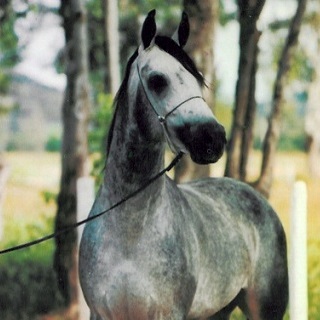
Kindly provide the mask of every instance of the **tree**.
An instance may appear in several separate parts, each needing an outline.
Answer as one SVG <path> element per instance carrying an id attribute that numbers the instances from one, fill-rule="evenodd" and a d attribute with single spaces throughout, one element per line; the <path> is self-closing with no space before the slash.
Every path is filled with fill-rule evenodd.
<path id="1" fill-rule="evenodd" d="M 18 43 L 18 39 L 14 31 L 15 14 L 9 0 L 4 0 L 0 2 L 0 66 L 4 69 L 12 67 L 15 65 L 18 59 L 17 47 Z M 1 125 L 0 131 L 3 130 L 2 118 L 4 117 L 13 109 L 14 105 L 13 99 L 7 96 L 9 90 L 11 79 L 10 75 L 6 72 L 0 69 L 0 127 Z M 9 170 L 6 164 L 2 153 L 5 146 L 5 144 L 1 145 L 4 141 L 0 145 L 0 216 L 1 214 L 1 207 L 4 191 L 6 181 L 8 177 L 8 172 Z"/>
<path id="2" fill-rule="evenodd" d="M 274 166 L 276 150 L 280 135 L 282 103 L 285 78 L 289 69 L 293 50 L 297 42 L 302 23 L 302 19 L 306 8 L 307 0 L 298 0 L 298 6 L 295 15 L 292 20 L 286 40 L 278 64 L 278 69 L 274 86 L 272 104 L 271 114 L 269 118 L 268 128 L 263 145 L 263 157 L 259 179 L 255 184 L 256 189 L 258 190 L 267 197 L 269 196 L 273 177 L 273 166 Z"/>
<path id="3" fill-rule="evenodd" d="M 234 109 L 230 140 L 229 140 L 225 175 L 234 178 L 244 180 L 246 179 L 246 168 L 248 159 L 249 151 L 251 147 L 253 134 L 253 126 L 256 108 L 255 93 L 256 77 L 258 46 L 258 42 L 260 37 L 260 33 L 257 28 L 257 22 L 266 0 L 257 0 L 253 1 L 245 0 L 238 0 L 238 4 L 240 31 L 240 56 L 238 70 L 238 78 L 236 88 L 235 106 Z"/>
<path id="4" fill-rule="evenodd" d="M 106 50 L 108 53 L 108 64 L 109 74 L 110 92 L 113 97 L 115 96 L 120 86 L 120 70 L 119 51 L 120 53 L 119 44 L 119 23 L 118 0 L 104 0 L 105 20 L 105 36 Z"/>
<path id="5" fill-rule="evenodd" d="M 60 13 L 63 20 L 63 26 L 65 31 L 66 45 L 65 53 L 67 62 L 66 68 L 67 84 L 63 105 L 63 138 L 61 154 L 62 168 L 62 172 L 60 184 L 60 191 L 58 197 L 58 207 L 55 228 L 56 231 L 66 226 L 76 222 L 76 184 L 77 178 L 88 174 L 87 126 L 90 106 L 89 93 L 88 78 L 86 21 L 86 12 L 81 0 L 66 0 L 61 2 Z M 78 313 L 77 304 L 78 292 L 77 281 L 78 277 L 77 264 L 77 232 L 74 230 L 56 237 L 56 250 L 54 256 L 54 267 L 57 275 L 59 288 L 64 299 L 68 319 L 78 319 Z"/>
<path id="6" fill-rule="evenodd" d="M 18 39 L 14 31 L 14 26 L 16 19 L 16 13 L 13 9 L 12 6 L 8 0 L 0 1 L 0 54 L 1 52 L 0 59 L 0 67 L 13 67 L 17 63 L 18 59 L 18 48 L 17 50 L 18 43 Z M 0 72 L 0 75 L 2 75 L 2 72 Z"/>
<path id="7" fill-rule="evenodd" d="M 215 24 L 217 19 L 218 5 L 218 1 L 212 1 L 208 0 L 204 1 L 196 0 L 183 0 L 183 7 L 189 17 L 190 27 L 190 36 L 185 49 L 195 61 L 199 69 L 203 74 L 208 86 L 204 92 L 204 96 L 207 101 L 207 103 L 213 107 L 214 99 L 214 54 L 213 48 L 214 44 Z M 197 178 L 206 177 L 210 175 L 209 166 L 200 165 L 194 164 L 190 158 L 185 156 L 176 167 L 175 174 L 175 181 L 180 182 Z"/>

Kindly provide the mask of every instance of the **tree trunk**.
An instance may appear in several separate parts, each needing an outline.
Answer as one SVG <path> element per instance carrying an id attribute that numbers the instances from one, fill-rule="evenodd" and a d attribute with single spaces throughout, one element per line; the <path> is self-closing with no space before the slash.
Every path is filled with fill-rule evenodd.
<path id="1" fill-rule="evenodd" d="M 213 109 L 214 99 L 214 83 L 215 79 L 214 62 L 214 52 L 215 24 L 218 12 L 218 1 L 204 0 L 183 0 L 184 11 L 189 15 L 190 29 L 190 36 L 185 49 L 195 61 L 199 69 L 203 74 L 208 87 L 204 89 L 204 96 L 209 106 Z M 179 163 L 175 173 L 175 181 L 181 182 L 198 178 L 206 177 L 210 175 L 210 167 L 207 165 L 198 165 L 192 162 L 189 156 L 185 156 Z"/>
<path id="2" fill-rule="evenodd" d="M 255 50 L 253 53 L 253 58 L 254 60 L 252 66 L 250 77 L 250 90 L 248 100 L 247 108 L 245 116 L 245 121 L 243 131 L 242 143 L 239 172 L 241 181 L 247 181 L 247 169 L 248 161 L 253 142 L 253 136 L 254 124 L 256 112 L 256 102 L 255 98 L 256 80 L 257 65 L 258 49 L 258 43 L 260 36 L 261 32 L 255 32 L 256 39 L 255 40 Z"/>
<path id="3" fill-rule="evenodd" d="M 279 61 L 277 74 L 274 89 L 271 114 L 269 120 L 268 129 L 264 140 L 263 149 L 263 157 L 260 176 L 255 185 L 256 189 L 267 197 L 269 197 L 273 176 L 273 168 L 275 157 L 277 144 L 280 136 L 281 124 L 281 110 L 283 95 L 283 90 L 285 78 L 290 66 L 290 62 L 292 54 L 292 51 L 297 42 L 302 22 L 302 19 L 305 11 L 307 0 L 298 0 L 298 4 L 296 12 L 290 26 L 288 35 Z"/>
<path id="4" fill-rule="evenodd" d="M 258 44 L 260 33 L 257 29 L 257 22 L 265 2 L 265 0 L 257 0 L 253 1 L 245 0 L 238 0 L 240 32 L 240 55 L 238 71 L 238 78 L 236 88 L 235 108 L 233 114 L 233 120 L 231 132 L 231 136 L 229 141 L 225 175 L 234 178 L 244 180 L 246 179 L 246 171 L 247 161 L 252 141 L 254 117 L 256 108 L 255 95 L 256 73 L 257 64 Z"/>
<path id="5" fill-rule="evenodd" d="M 120 84 L 120 66 L 119 57 L 120 53 L 119 44 L 119 25 L 118 0 L 104 0 L 105 20 L 105 38 L 106 48 L 108 60 L 109 79 L 108 83 L 110 83 L 110 92 L 114 98 L 119 88 Z"/>
<path id="6" fill-rule="evenodd" d="M 58 207 L 55 227 L 56 231 L 67 225 L 75 223 L 77 218 L 76 213 L 76 181 L 80 177 L 88 174 L 88 157 L 87 134 L 88 119 L 90 106 L 88 78 L 86 12 L 80 0 L 66 0 L 61 2 L 60 13 L 62 17 L 65 32 L 67 65 L 66 67 L 67 83 L 63 105 L 63 126 L 62 161 L 62 172 L 60 184 L 60 191 L 58 197 Z M 77 231 L 73 230 L 56 237 L 56 249 L 54 257 L 54 266 L 58 280 L 58 285 L 64 299 L 68 319 L 78 319 L 78 290 L 77 283 L 78 279 L 77 262 Z"/>

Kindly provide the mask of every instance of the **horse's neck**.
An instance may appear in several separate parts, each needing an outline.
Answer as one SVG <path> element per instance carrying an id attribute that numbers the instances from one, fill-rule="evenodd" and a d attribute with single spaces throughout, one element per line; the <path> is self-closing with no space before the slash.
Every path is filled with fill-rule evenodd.
<path id="1" fill-rule="evenodd" d="M 107 159 L 106 169 L 104 181 L 104 187 L 108 189 L 109 197 L 115 201 L 119 201 L 145 184 L 148 180 L 156 175 L 162 169 L 164 160 L 164 147 L 162 143 L 152 141 L 145 132 L 149 130 L 152 132 L 152 123 L 148 123 L 148 119 L 142 119 L 138 120 L 144 122 L 144 127 L 139 126 L 136 117 L 147 117 L 136 112 L 129 112 L 130 108 L 126 108 L 126 106 L 119 106 L 122 110 L 117 112 L 111 145 Z M 144 193 L 149 193 L 154 192 L 159 193 L 164 185 L 164 176 L 145 190 Z M 143 134 L 140 130 L 144 130 Z"/>

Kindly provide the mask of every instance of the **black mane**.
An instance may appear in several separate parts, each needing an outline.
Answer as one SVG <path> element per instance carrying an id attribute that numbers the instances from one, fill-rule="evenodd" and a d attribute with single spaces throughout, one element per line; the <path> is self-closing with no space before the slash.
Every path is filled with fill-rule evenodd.
<path id="1" fill-rule="evenodd" d="M 125 73 L 124 78 L 121 84 L 113 103 L 114 109 L 115 107 L 114 113 L 111 124 L 109 129 L 107 141 L 107 156 L 109 153 L 111 144 L 115 122 L 116 115 L 118 110 L 118 107 L 121 103 L 126 97 L 127 87 L 130 73 L 131 67 L 138 55 L 138 48 L 134 53 L 129 59 L 127 64 Z"/>
<path id="2" fill-rule="evenodd" d="M 164 36 L 156 36 L 155 41 L 155 43 L 158 47 L 172 56 L 182 64 L 184 68 L 190 72 L 197 80 L 200 84 L 202 87 L 205 83 L 204 79 L 202 75 L 199 71 L 198 71 L 196 66 L 192 59 L 189 56 L 175 41 L 168 37 Z"/>
<path id="3" fill-rule="evenodd" d="M 193 61 L 188 55 L 175 41 L 170 38 L 166 36 L 161 36 L 159 35 L 155 37 L 155 44 L 162 50 L 168 53 L 182 64 L 184 68 L 190 72 L 197 80 L 202 87 L 206 83 L 202 75 L 197 69 L 196 65 Z M 109 131 L 107 143 L 107 155 L 109 152 L 112 139 L 114 126 L 115 122 L 116 114 L 118 110 L 118 106 L 123 102 L 126 97 L 127 88 L 131 67 L 133 63 L 138 56 L 138 48 L 134 53 L 129 59 L 127 64 L 125 73 L 124 78 L 116 96 L 114 102 L 115 109 L 113 119 Z"/>

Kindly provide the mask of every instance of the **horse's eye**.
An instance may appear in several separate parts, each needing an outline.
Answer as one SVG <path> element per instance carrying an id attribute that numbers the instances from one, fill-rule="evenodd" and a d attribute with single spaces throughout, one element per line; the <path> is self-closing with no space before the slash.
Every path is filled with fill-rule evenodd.
<path id="1" fill-rule="evenodd" d="M 164 91 L 167 87 L 168 86 L 168 82 L 166 78 L 162 75 L 156 74 L 158 75 L 151 75 L 149 79 L 148 80 L 148 85 L 149 89 L 154 91 L 159 94 L 160 93 Z"/>

